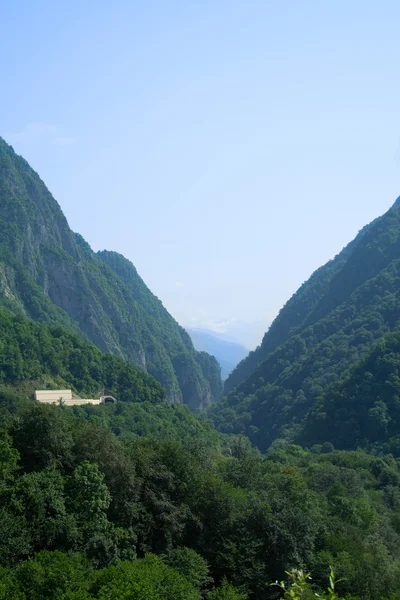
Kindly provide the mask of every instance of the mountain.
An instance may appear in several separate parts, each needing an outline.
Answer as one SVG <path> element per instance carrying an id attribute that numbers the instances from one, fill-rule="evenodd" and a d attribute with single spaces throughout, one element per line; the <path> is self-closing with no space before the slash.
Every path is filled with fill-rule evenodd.
<path id="1" fill-rule="evenodd" d="M 132 363 L 109 353 L 103 353 L 92 343 L 62 327 L 35 322 L 10 312 L 0 306 L 0 406 L 10 408 L 15 401 L 24 400 L 31 407 L 35 389 L 71 389 L 77 397 L 98 398 L 104 390 L 117 398 L 117 403 L 112 409 L 101 407 L 103 425 L 108 423 L 112 431 L 128 441 L 142 434 L 155 439 L 170 439 L 179 440 L 199 438 L 215 449 L 222 445 L 222 436 L 210 425 L 199 419 L 184 405 L 169 403 L 166 392 L 153 377 L 145 373 Z M 94 405 L 83 407 L 83 413 L 93 414 Z M 82 410 L 75 406 L 72 410 L 76 413 Z"/>
<path id="2" fill-rule="evenodd" d="M 80 235 L 72 232 L 59 206 L 39 177 L 23 158 L 19 156 L 0 137 L 0 303 L 15 313 L 46 323 L 62 325 L 77 333 L 83 334 L 105 352 L 113 353 L 136 364 L 144 371 L 154 376 L 166 388 L 170 402 L 184 402 L 194 410 L 198 410 L 210 404 L 220 391 L 220 367 L 215 359 L 196 352 L 188 334 L 172 317 L 147 287 L 132 264 L 119 254 L 107 251 L 95 253 Z"/>
<path id="3" fill-rule="evenodd" d="M 311 276 L 285 305 L 265 335 L 261 345 L 236 367 L 225 383 L 225 391 L 228 395 L 212 412 L 215 422 L 222 431 L 245 433 L 264 451 L 275 439 L 286 435 L 295 439 L 302 429 L 306 420 L 329 386 L 339 381 L 349 367 L 364 357 L 378 340 L 396 328 L 400 321 L 400 204 L 397 200 L 388 212 L 362 229 L 355 239 L 335 257 Z M 308 444 L 312 441 L 308 435 Z"/>
<path id="4" fill-rule="evenodd" d="M 225 339 L 211 330 L 203 329 L 187 329 L 196 350 L 200 351 L 204 351 L 216 358 L 221 367 L 222 380 L 226 379 L 229 374 L 241 360 L 245 358 L 249 351 L 243 346 L 237 343 Z"/>

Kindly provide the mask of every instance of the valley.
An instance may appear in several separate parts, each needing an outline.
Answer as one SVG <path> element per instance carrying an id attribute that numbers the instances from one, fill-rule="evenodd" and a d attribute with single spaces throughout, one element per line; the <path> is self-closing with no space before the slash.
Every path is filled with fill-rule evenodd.
<path id="1" fill-rule="evenodd" d="M 396 600 L 399 592 L 400 562 L 400 202 L 365 227 L 337 256 L 316 271 L 286 303 L 256 349 L 248 353 L 245 347 L 204 329 L 184 330 L 145 284 L 130 261 L 109 249 L 95 253 L 79 234 L 72 232 L 56 200 L 27 162 L 0 139 L 0 585 L 0 598 L 15 600 L 93 600 L 262 600 L 272 593 L 274 581 L 283 582 L 285 597 Z M 36 390 L 67 393 L 72 406 L 34 401 Z M 114 398 L 117 402 L 72 402 L 72 398 Z"/>

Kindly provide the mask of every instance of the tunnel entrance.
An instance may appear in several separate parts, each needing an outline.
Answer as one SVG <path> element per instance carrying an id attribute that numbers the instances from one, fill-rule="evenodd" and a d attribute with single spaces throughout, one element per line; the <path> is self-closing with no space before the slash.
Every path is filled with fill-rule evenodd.
<path id="1" fill-rule="evenodd" d="M 109 395 L 102 395 L 100 399 L 100 403 L 110 403 L 114 404 L 117 402 L 115 398 L 113 396 Z"/>

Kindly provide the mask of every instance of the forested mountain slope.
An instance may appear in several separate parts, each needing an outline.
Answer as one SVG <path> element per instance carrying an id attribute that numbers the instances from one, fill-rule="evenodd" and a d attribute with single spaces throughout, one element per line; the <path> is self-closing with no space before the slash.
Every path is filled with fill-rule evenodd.
<path id="1" fill-rule="evenodd" d="M 284 435 L 289 428 L 293 435 L 302 420 L 329 384 L 335 382 L 349 366 L 355 363 L 371 348 L 375 341 L 395 328 L 400 318 L 400 207 L 398 201 L 388 212 L 363 229 L 354 240 L 332 261 L 320 269 L 306 282 L 286 305 L 264 337 L 261 347 L 240 364 L 226 383 L 228 391 L 239 380 L 237 387 L 213 410 L 213 418 L 221 430 L 246 433 L 261 448 L 265 450 L 275 438 Z"/>
<path id="2" fill-rule="evenodd" d="M 221 392 L 220 369 L 216 359 L 197 355 L 189 337 L 146 286 L 131 263 L 117 254 L 105 252 L 95 254 L 81 236 L 72 232 L 59 206 L 38 176 L 20 156 L 0 138 L 0 302 L 11 310 L 39 321 L 63 325 L 83 333 L 101 349 L 132 361 L 143 370 L 153 375 L 167 389 L 170 402 L 186 402 L 194 411 L 206 406 Z"/>
<path id="3" fill-rule="evenodd" d="M 336 257 L 314 272 L 308 281 L 303 284 L 284 306 L 265 334 L 260 346 L 249 354 L 236 368 L 225 383 L 223 390 L 227 393 L 245 380 L 261 361 L 266 358 L 268 354 L 302 329 L 307 319 L 312 313 L 324 296 L 329 294 L 330 284 L 336 274 L 346 262 L 354 247 L 372 224 L 363 228 L 354 240 L 347 245 Z"/>
<path id="4" fill-rule="evenodd" d="M 300 428 L 295 431 L 294 436 L 298 442 L 307 445 L 332 443 L 336 447 L 347 449 L 355 449 L 360 447 L 376 451 L 382 451 L 400 458 L 400 329 L 396 328 L 394 332 L 387 334 L 378 340 L 365 357 L 347 369 L 338 381 L 327 387 L 323 395 L 317 399 Z"/>
<path id="5" fill-rule="evenodd" d="M 145 435 L 153 439 L 194 440 L 199 439 L 211 448 L 222 446 L 222 436 L 211 425 L 197 419 L 187 406 L 169 403 L 166 392 L 153 377 L 145 373 L 132 363 L 109 353 L 103 353 L 90 342 L 60 326 L 38 323 L 0 308 L 0 404 L 8 406 L 16 400 L 27 401 L 32 405 L 35 389 L 71 389 L 77 397 L 97 398 L 103 393 L 109 393 L 117 398 L 117 404 L 111 407 L 87 405 L 73 408 L 73 412 L 82 419 L 91 421 L 110 429 L 124 440 L 129 440 Z"/>
<path id="6" fill-rule="evenodd" d="M 85 341 L 79 336 L 59 326 L 37 323 L 0 308 L 0 384 L 18 387 L 22 385 L 31 390 L 30 382 L 37 382 L 40 386 L 59 389 L 71 388 L 81 397 L 98 398 L 103 389 L 125 402 L 129 401 L 162 403 L 167 401 L 166 392 L 154 378 L 146 374 L 133 364 L 117 356 L 102 353 L 90 342 Z"/>

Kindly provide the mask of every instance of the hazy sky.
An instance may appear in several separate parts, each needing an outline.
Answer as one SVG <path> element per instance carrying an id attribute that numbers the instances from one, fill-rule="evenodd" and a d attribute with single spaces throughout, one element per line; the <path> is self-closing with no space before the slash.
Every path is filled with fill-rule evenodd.
<path id="1" fill-rule="evenodd" d="M 0 0 L 0 46 L 2 61 L 0 84 L 0 134 L 37 170 L 63 208 L 72 228 L 82 234 L 95 249 L 115 249 L 131 259 L 150 288 L 182 324 L 200 325 L 233 319 L 270 321 L 293 292 L 318 267 L 341 250 L 363 225 L 385 211 L 400 194 L 400 3 L 384 1 L 186 0 L 181 2 L 170 0 L 79 0 Z"/>

